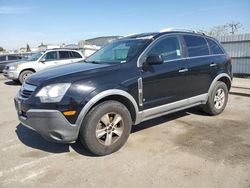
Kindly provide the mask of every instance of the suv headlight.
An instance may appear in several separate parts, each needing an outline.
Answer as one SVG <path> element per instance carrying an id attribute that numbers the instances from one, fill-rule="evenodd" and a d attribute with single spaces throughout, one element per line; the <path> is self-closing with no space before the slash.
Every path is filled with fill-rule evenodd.
<path id="1" fill-rule="evenodd" d="M 17 66 L 9 66 L 9 70 L 16 70 L 17 68 Z"/>
<path id="2" fill-rule="evenodd" d="M 72 83 L 59 83 L 57 84 L 53 84 L 46 86 L 41 89 L 40 90 L 36 95 L 38 97 L 39 97 L 41 102 L 44 103 L 49 103 L 60 102 L 65 94 L 66 92 L 69 88 L 71 84 Z"/>

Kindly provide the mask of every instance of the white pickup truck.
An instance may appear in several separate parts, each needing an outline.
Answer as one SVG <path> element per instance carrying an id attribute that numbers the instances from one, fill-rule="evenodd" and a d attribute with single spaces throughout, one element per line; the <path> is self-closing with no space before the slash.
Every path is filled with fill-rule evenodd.
<path id="1" fill-rule="evenodd" d="M 32 74 L 39 71 L 49 68 L 61 65 L 77 62 L 85 59 L 83 55 L 80 51 L 68 49 L 50 49 L 52 50 L 47 50 L 44 52 L 38 52 L 32 55 L 30 59 L 29 60 L 14 62 L 16 63 L 11 63 L 6 65 L 3 71 L 3 74 L 6 78 L 11 79 L 14 81 L 23 83 L 26 78 Z"/>

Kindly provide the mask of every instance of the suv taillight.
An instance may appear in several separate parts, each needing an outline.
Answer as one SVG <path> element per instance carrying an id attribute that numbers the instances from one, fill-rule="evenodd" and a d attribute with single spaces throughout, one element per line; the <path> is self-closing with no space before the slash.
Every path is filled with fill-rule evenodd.
<path id="1" fill-rule="evenodd" d="M 228 61 L 226 61 L 230 64 L 232 64 L 232 59 L 229 55 L 228 57 Z"/>

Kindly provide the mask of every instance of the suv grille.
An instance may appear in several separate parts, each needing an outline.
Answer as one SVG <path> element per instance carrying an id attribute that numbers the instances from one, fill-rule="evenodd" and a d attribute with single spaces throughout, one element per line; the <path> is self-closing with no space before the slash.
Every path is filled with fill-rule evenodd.
<path id="1" fill-rule="evenodd" d="M 32 94 L 35 90 L 36 88 L 37 87 L 29 84 L 24 83 L 21 88 L 19 92 L 19 96 L 23 99 L 28 99 Z"/>

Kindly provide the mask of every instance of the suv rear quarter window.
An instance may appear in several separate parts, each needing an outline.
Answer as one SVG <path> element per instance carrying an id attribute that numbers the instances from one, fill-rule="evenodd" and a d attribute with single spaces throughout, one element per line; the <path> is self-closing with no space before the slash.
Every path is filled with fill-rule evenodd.
<path id="1" fill-rule="evenodd" d="M 210 47 L 210 49 L 213 55 L 214 54 L 224 54 L 223 50 L 221 48 L 214 40 L 207 38 L 208 43 Z"/>
<path id="2" fill-rule="evenodd" d="M 198 56 L 209 55 L 209 51 L 208 46 L 206 41 L 203 37 L 190 35 L 185 35 L 183 36 L 186 44 L 187 50 L 189 57 L 194 57 Z"/>
<path id="3" fill-rule="evenodd" d="M 82 57 L 78 52 L 72 51 L 71 50 L 71 54 L 72 58 L 82 58 Z"/>

